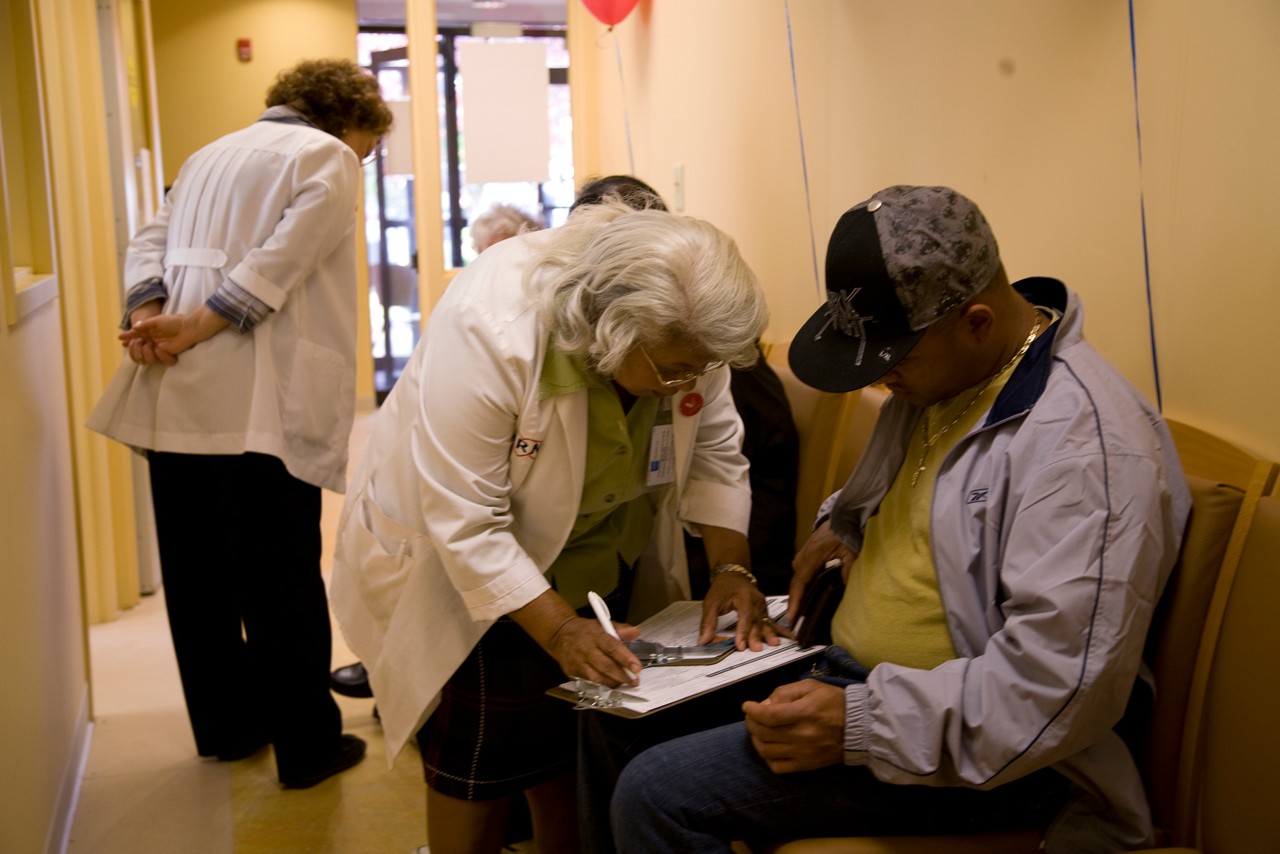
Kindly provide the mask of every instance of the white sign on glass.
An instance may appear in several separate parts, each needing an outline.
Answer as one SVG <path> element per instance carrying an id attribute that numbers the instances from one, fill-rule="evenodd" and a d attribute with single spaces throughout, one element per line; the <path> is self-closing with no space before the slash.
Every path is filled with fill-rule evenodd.
<path id="1" fill-rule="evenodd" d="M 505 182 L 544 182 L 549 179 L 550 135 L 548 112 L 548 90 L 547 47 L 539 42 L 493 42 L 467 41 L 459 44 L 459 62 L 461 70 L 462 135 L 464 142 L 466 183 Z"/>

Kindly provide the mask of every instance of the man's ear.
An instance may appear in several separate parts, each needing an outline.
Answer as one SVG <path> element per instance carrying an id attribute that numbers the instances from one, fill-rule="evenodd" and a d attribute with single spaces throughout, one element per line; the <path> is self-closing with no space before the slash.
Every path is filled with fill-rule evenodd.
<path id="1" fill-rule="evenodd" d="M 974 303 L 963 309 L 964 314 L 961 319 L 961 328 L 966 335 L 970 337 L 975 344 L 984 344 L 988 342 L 994 333 L 995 321 L 995 314 L 990 306 L 980 303 Z"/>

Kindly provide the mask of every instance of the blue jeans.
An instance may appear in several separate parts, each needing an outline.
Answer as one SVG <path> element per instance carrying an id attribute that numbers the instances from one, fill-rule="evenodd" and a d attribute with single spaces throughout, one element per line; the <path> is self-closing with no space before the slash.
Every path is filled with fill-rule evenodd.
<path id="1" fill-rule="evenodd" d="M 802 773 L 774 774 L 756 753 L 742 721 L 660 743 L 636 756 L 620 774 L 611 804 L 612 837 L 620 854 L 693 854 L 697 852 L 730 852 L 730 841 L 836 836 L 967 833 L 1004 828 L 1043 827 L 1064 804 L 1069 790 L 1065 779 L 1049 768 L 988 791 L 957 787 L 908 786 L 881 782 L 866 767 L 841 765 Z M 856 681 L 832 672 L 824 681 Z M 832 650 L 828 663 L 841 652 Z"/>
<path id="2" fill-rule="evenodd" d="M 610 825 L 610 801 L 619 777 L 629 762 L 648 748 L 677 738 L 706 730 L 729 721 L 742 721 L 741 704 L 746 700 L 764 700 L 776 686 L 802 678 L 810 664 L 806 661 L 758 675 L 646 717 L 627 719 L 594 710 L 579 711 L 578 799 L 581 843 L 584 854 L 612 854 L 616 851 Z"/>

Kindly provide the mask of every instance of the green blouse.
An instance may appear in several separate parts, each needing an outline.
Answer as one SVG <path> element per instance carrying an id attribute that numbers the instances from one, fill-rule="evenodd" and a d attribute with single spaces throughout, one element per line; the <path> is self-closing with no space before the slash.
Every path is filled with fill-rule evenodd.
<path id="1" fill-rule="evenodd" d="M 661 414 L 669 419 L 670 399 L 638 397 L 626 412 L 611 379 L 592 369 L 584 358 L 563 353 L 550 342 L 540 379 L 539 398 L 544 399 L 585 389 L 588 395 L 588 418 L 584 484 L 577 517 L 565 546 L 547 571 L 548 581 L 576 609 L 587 604 L 587 591 L 594 590 L 604 596 L 618 585 L 619 561 L 627 565 L 635 564 L 651 534 L 654 516 L 654 503 L 643 499 L 656 488 L 646 486 L 650 438 Z"/>

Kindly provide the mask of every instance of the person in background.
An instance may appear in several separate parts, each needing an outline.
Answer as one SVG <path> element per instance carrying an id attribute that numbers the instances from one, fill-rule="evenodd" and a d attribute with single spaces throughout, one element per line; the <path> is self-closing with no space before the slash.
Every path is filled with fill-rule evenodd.
<path id="1" fill-rule="evenodd" d="M 266 94 L 267 109 L 256 122 L 200 149 L 184 164 L 159 214 L 130 243 L 124 269 L 129 288 L 121 338 L 129 356 L 89 419 L 90 428 L 147 453 L 167 611 L 197 753 L 229 762 L 273 743 L 279 781 L 287 788 L 307 788 L 359 762 L 365 742 L 341 731 L 341 715 L 327 687 L 332 633 L 321 570 L 321 488 L 344 491 L 348 437 L 353 419 L 357 312 L 355 218 L 362 163 L 372 152 L 393 121 L 373 76 L 348 60 L 312 60 L 282 72 Z"/>
<path id="2" fill-rule="evenodd" d="M 654 606 L 689 595 L 682 528 L 696 529 L 715 569 L 704 609 L 703 632 L 709 640 L 719 614 L 738 612 L 737 645 L 756 649 L 778 640 L 753 577 L 746 535 L 750 496 L 739 422 L 729 397 L 727 364 L 750 365 L 767 316 L 762 291 L 730 239 L 707 223 L 662 212 L 605 204 L 575 213 L 562 227 L 502 241 L 461 272 L 435 307 L 418 348 L 379 414 L 342 514 L 332 587 L 334 608 L 351 648 L 366 666 L 392 756 L 416 736 L 428 785 L 428 843 L 433 853 L 498 851 L 512 798 L 527 797 L 539 850 L 572 852 L 578 848 L 573 775 L 577 712 L 545 691 L 572 676 L 611 686 L 637 684 L 640 662 L 590 614 L 586 592 L 599 591 L 619 616 L 631 598 L 652 597 Z M 652 539 L 659 561 L 639 561 Z"/>
<path id="3" fill-rule="evenodd" d="M 470 225 L 470 234 L 473 246 L 478 255 L 494 244 L 522 233 L 540 230 L 543 226 L 539 222 L 517 207 L 509 204 L 497 204 L 475 218 Z"/>
<path id="4" fill-rule="evenodd" d="M 1081 301 L 1059 281 L 1036 277 L 1009 284 L 991 229 L 974 203 L 948 187 L 894 186 L 849 209 L 837 223 L 826 254 L 828 301 L 795 336 L 789 359 L 798 378 L 825 391 L 846 392 L 880 380 L 892 391 L 857 467 L 796 559 L 793 604 L 810 576 L 830 558 L 842 561 L 848 582 L 834 617 L 822 675 L 778 686 L 761 701 L 743 703 L 744 720 L 654 746 L 625 766 L 612 799 L 613 838 L 621 852 L 728 852 L 734 839 L 961 833 L 1010 827 L 1041 827 L 1046 851 L 1085 854 L 1144 848 L 1153 844 L 1150 816 L 1135 763 L 1115 728 L 1140 680 L 1142 650 L 1152 613 L 1177 554 L 1191 501 L 1168 429 L 1149 403 L 1084 340 Z"/>
<path id="5" fill-rule="evenodd" d="M 631 175 L 617 174 L 603 177 L 589 177 L 579 190 L 569 210 L 569 215 L 581 208 L 599 204 L 606 201 L 617 202 L 636 210 L 654 209 L 668 212 L 667 206 L 655 189 L 647 183 Z"/>

